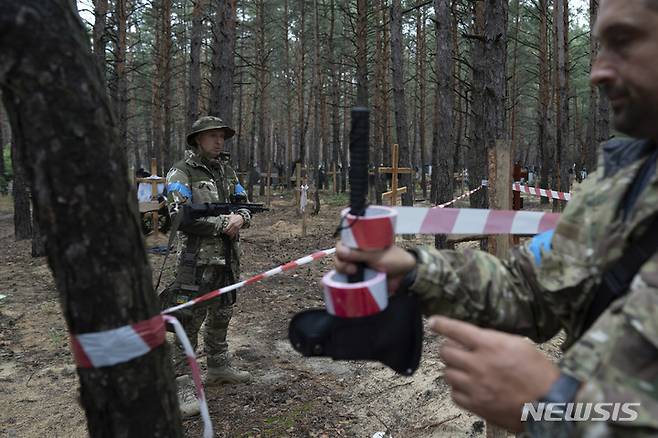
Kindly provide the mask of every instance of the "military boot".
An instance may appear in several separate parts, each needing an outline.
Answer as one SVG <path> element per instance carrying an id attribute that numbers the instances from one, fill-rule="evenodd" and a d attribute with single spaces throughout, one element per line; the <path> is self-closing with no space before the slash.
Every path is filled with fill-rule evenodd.
<path id="1" fill-rule="evenodd" d="M 184 375 L 177 378 L 176 377 L 178 400 L 182 419 L 183 418 L 187 418 L 198 415 L 200 412 L 200 406 L 196 396 L 196 389 L 190 375 Z"/>
<path id="2" fill-rule="evenodd" d="M 208 370 L 206 378 L 206 384 L 210 385 L 233 384 L 250 382 L 251 378 L 251 374 L 246 371 L 242 371 L 234 368 L 228 364 L 215 367 L 208 367 Z"/>

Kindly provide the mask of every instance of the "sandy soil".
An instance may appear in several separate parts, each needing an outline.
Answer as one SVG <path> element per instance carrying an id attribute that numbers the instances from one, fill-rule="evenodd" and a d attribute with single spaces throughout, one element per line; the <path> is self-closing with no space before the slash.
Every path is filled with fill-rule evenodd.
<path id="1" fill-rule="evenodd" d="M 440 340 L 427 331 L 421 368 L 411 377 L 401 377 L 378 363 L 336 362 L 329 359 L 307 359 L 292 350 L 287 340 L 288 320 L 299 310 L 323 306 L 319 280 L 332 266 L 329 258 L 249 287 L 240 292 L 229 334 L 230 348 L 236 365 L 253 373 L 255 378 L 252 384 L 206 388 L 216 436 L 227 437 L 308 437 L 370 437 L 377 432 L 386 432 L 395 437 L 484 436 L 484 423 L 478 418 L 456 407 L 452 402 L 442 374 L 443 366 L 437 355 Z M 84 437 L 87 433 L 84 413 L 77 401 L 78 382 L 68 346 L 68 339 L 51 273 L 44 259 L 31 259 L 29 241 L 14 242 L 11 203 L 5 197 L 0 203 L 0 294 L 0 341 L 0 437 Z M 252 228 L 243 232 L 243 278 L 334 244 L 333 233 L 345 198 L 327 195 L 319 216 L 309 216 L 307 236 L 301 237 L 301 221 L 291 204 L 290 195 L 274 197 L 272 211 L 257 216 Z M 201 436 L 201 421 L 197 418 L 183 422 L 187 436 Z M 541 346 L 550 357 L 558 358 L 558 339 Z M 153 270 L 156 274 L 163 260 L 161 255 L 151 255 Z M 173 257 L 169 257 L 163 284 L 173 275 Z M 199 353 L 201 364 L 206 367 L 201 347 Z M 403 244 L 415 244 L 415 240 L 403 240 Z"/>

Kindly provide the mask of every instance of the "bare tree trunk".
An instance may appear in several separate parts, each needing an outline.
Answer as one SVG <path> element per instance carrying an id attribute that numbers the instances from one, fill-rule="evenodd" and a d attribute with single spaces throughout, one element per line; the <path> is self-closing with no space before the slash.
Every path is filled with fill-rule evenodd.
<path id="1" fill-rule="evenodd" d="M 0 3 L 0 28 L 12 38 L 0 38 L 0 69 L 7 74 L 0 76 L 0 86 L 32 190 L 36 215 L 47 243 L 48 261 L 54 275 L 67 325 L 73 335 L 112 329 L 152 318 L 160 312 L 152 285 L 149 263 L 142 243 L 136 205 L 128 182 L 125 154 L 115 146 L 118 140 L 116 126 L 90 50 L 88 37 L 67 0 L 6 0 Z M 162 344 L 144 355 L 127 362 L 99 368 L 77 368 L 81 386 L 80 401 L 86 412 L 89 434 L 93 437 L 120 436 L 183 436 L 171 364 L 166 345 Z M 89 169 L 102 169 L 93 181 L 88 179 Z M 41 129 L 23 129 L 37 122 Z M 71 190 L 83 184 L 85 190 Z"/>
<path id="2" fill-rule="evenodd" d="M 567 159 L 568 155 L 567 151 L 568 145 L 568 125 L 569 110 L 567 77 L 568 59 L 568 30 L 565 23 L 568 18 L 568 0 L 555 0 L 554 4 L 555 48 L 555 68 L 556 74 L 555 78 L 556 98 L 556 156 L 554 172 L 556 176 L 554 188 L 564 192 L 569 192 L 569 186 L 568 171 L 570 164 Z M 560 201 L 554 200 L 554 208 L 557 208 Z"/>
<path id="3" fill-rule="evenodd" d="M 473 33 L 478 38 L 473 41 L 472 56 L 472 101 L 470 114 L 471 142 L 470 152 L 467 161 L 471 188 L 477 187 L 481 180 L 485 179 L 487 174 L 487 147 L 484 130 L 485 123 L 484 118 L 485 113 L 484 102 L 485 76 L 485 69 L 489 68 L 486 63 L 485 56 L 484 25 L 485 21 L 484 12 L 485 7 L 484 2 L 475 2 L 474 7 Z M 487 190 L 481 190 L 470 196 L 470 204 L 472 208 L 488 208 Z"/>
<path id="4" fill-rule="evenodd" d="M 270 160 L 269 147 L 266 134 L 266 116 L 268 85 L 268 58 L 265 41 L 266 36 L 265 21 L 265 4 L 264 0 L 258 0 L 256 7 L 256 36 L 255 40 L 256 46 L 256 76 L 258 99 L 259 103 L 258 110 L 258 139 L 257 143 L 258 151 L 258 169 L 261 174 L 266 171 L 267 164 Z M 259 194 L 262 198 L 265 194 L 265 178 L 261 178 L 261 182 L 259 186 Z"/>
<path id="5" fill-rule="evenodd" d="M 94 0 L 94 23 L 92 40 L 93 38 L 93 50 L 99 69 L 103 85 L 105 87 L 106 77 L 106 62 L 105 55 L 107 39 L 107 32 L 106 27 L 108 7 L 108 0 Z"/>
<path id="6" fill-rule="evenodd" d="M 114 63 L 113 70 L 114 74 L 109 87 L 112 98 L 112 105 L 117 118 L 119 131 L 119 146 L 127 157 L 127 112 L 128 98 L 127 67 L 126 63 L 127 45 L 127 40 L 128 0 L 115 0 L 114 19 L 116 27 L 116 37 L 114 40 Z"/>
<path id="7" fill-rule="evenodd" d="M 152 141 L 153 149 L 151 158 L 155 158 L 157 163 L 158 171 L 161 175 L 162 164 L 163 136 L 163 102 L 164 98 L 163 94 L 162 79 L 164 67 L 163 44 L 163 30 L 161 17 L 163 12 L 163 3 L 171 0 L 153 0 L 152 14 L 155 19 L 155 44 L 153 52 L 154 62 L 154 74 L 152 80 Z"/>
<path id="8" fill-rule="evenodd" d="M 199 101 L 201 85 L 201 46 L 204 34 L 203 29 L 203 21 L 207 3 L 208 0 L 195 0 L 193 3 L 191 36 L 190 47 L 190 62 L 189 83 L 186 130 L 190 129 L 193 123 L 199 116 Z"/>
<path id="9" fill-rule="evenodd" d="M 8 184 L 5 159 L 5 145 L 9 146 L 11 154 L 11 145 L 10 147 L 11 138 L 9 130 L 8 122 L 6 122 L 6 113 L 4 107 L 2 104 L 2 94 L 0 91 L 0 192 L 4 195 L 8 195 Z"/>
<path id="10" fill-rule="evenodd" d="M 539 41 L 539 90 L 538 113 L 537 121 L 538 127 L 538 140 L 539 162 L 540 186 L 544 187 L 548 187 L 550 174 L 549 170 L 554 158 L 553 147 L 549 141 L 549 121 L 550 89 L 548 39 L 548 0 L 539 0 L 537 13 L 540 18 Z M 548 198 L 542 198 L 541 203 L 548 203 Z"/>
<path id="11" fill-rule="evenodd" d="M 393 91 L 395 110 L 396 134 L 397 142 L 399 146 L 400 167 L 410 167 L 411 163 L 408 133 L 407 110 L 404 85 L 402 34 L 402 12 L 400 0 L 393 0 L 391 7 L 391 66 Z M 414 196 L 414 187 L 411 174 L 402 174 L 400 178 L 401 185 L 407 187 L 407 192 L 402 195 L 402 205 L 413 206 Z"/>
<path id="12" fill-rule="evenodd" d="M 288 37 L 289 31 L 289 4 L 288 0 L 285 0 L 284 5 L 284 21 L 285 63 L 284 67 L 286 79 L 286 91 L 285 89 L 287 110 L 286 113 L 286 152 L 285 167 L 287 170 L 294 160 L 293 145 L 292 109 L 293 104 L 292 91 L 293 87 L 292 74 L 290 64 L 290 42 Z M 288 188 L 292 188 L 292 179 L 287 177 L 287 182 Z"/>
<path id="13" fill-rule="evenodd" d="M 428 199 L 426 175 L 424 168 L 427 159 L 426 154 L 427 149 L 426 140 L 426 104 L 427 88 L 426 65 L 426 54 L 425 15 L 424 11 L 419 8 L 417 18 L 417 36 L 418 42 L 417 51 L 418 65 L 417 78 L 419 93 L 419 111 L 418 124 L 419 138 L 421 183 L 423 199 Z M 437 2 L 435 3 L 435 10 L 438 16 Z M 437 52 L 437 67 L 439 62 L 439 55 Z M 449 9 L 447 17 L 451 16 Z M 450 65 L 454 64 L 450 58 Z M 449 84 L 452 86 L 452 79 Z M 437 39 L 440 34 L 437 33 Z M 450 91 L 452 96 L 452 88 Z"/>
<path id="14" fill-rule="evenodd" d="M 18 144 L 22 137 L 19 137 L 15 127 L 16 125 L 12 123 L 11 157 L 13 173 L 13 186 L 12 190 L 14 213 L 14 233 L 16 241 L 30 239 L 32 235 L 30 199 L 25 172 L 24 158 L 22 145 Z M 11 116 L 11 110 L 10 105 L 7 101 L 6 90 L 3 95 L 10 118 Z"/>
<path id="15" fill-rule="evenodd" d="M 520 11 L 521 7 L 520 0 L 516 0 L 514 4 L 515 10 L 514 39 L 514 46 L 512 56 L 512 70 L 511 74 L 512 80 L 512 87 L 509 106 L 510 110 L 509 125 L 512 157 L 516 161 L 518 160 L 517 147 L 517 120 L 519 91 L 518 68 L 518 54 L 519 42 L 520 20 Z"/>
<path id="16" fill-rule="evenodd" d="M 357 12 L 356 35 L 356 69 L 357 95 L 356 106 L 368 107 L 368 76 L 367 53 L 367 24 L 368 0 L 357 0 Z"/>
<path id="17" fill-rule="evenodd" d="M 305 14 L 306 16 L 305 0 L 299 0 L 300 13 L 299 41 L 298 70 L 298 81 L 297 85 L 298 97 L 298 113 L 299 147 L 299 159 L 303 166 L 306 161 L 305 130 L 305 119 L 304 110 L 305 106 L 304 101 L 304 95 L 305 59 Z M 296 180 L 296 184 L 299 186 L 301 182 Z"/>
<path id="18" fill-rule="evenodd" d="M 172 39 L 171 14 L 172 0 L 163 0 L 162 7 L 162 67 L 160 80 L 160 84 L 162 88 L 163 119 L 163 165 L 160 175 L 164 175 L 170 169 L 173 164 L 173 154 L 171 141 L 173 120 L 172 109 L 172 94 L 171 90 L 172 76 Z"/>
<path id="19" fill-rule="evenodd" d="M 236 0 L 216 0 L 216 21 L 213 27 L 213 54 L 212 87 L 209 106 L 210 114 L 220 117 L 231 126 L 233 120 L 233 82 L 235 66 L 234 56 L 236 40 Z M 230 140 L 226 144 L 227 149 L 231 145 Z"/>
<path id="20" fill-rule="evenodd" d="M 330 19 L 329 42 L 328 59 L 330 75 L 331 99 L 330 107 L 331 131 L 331 150 L 332 154 L 331 159 L 332 163 L 336 166 L 336 170 L 339 171 L 340 156 L 340 116 L 339 112 L 340 102 L 340 74 L 335 63 L 336 58 L 334 38 L 335 26 L 335 0 L 331 0 L 330 9 Z M 337 191 L 340 191 L 340 187 L 336 181 L 335 186 Z M 335 174 L 333 178 L 338 178 Z"/>
<path id="21" fill-rule="evenodd" d="M 453 196 L 454 147 L 453 128 L 454 95 L 453 84 L 453 63 L 454 53 L 451 17 L 451 9 L 449 0 L 435 0 L 436 48 L 435 68 L 437 77 L 435 123 L 433 149 L 432 193 L 437 195 L 431 200 L 434 205 L 451 200 Z M 438 235 L 435 238 L 435 247 L 440 248 L 446 247 L 446 236 Z"/>
<path id="22" fill-rule="evenodd" d="M 46 255 L 46 251 L 44 237 L 41 232 L 40 229 L 36 214 L 32 214 L 32 220 L 31 224 L 32 228 L 31 245 L 31 256 L 35 258 L 38 257 L 42 257 Z M 32 211 L 35 211 L 34 206 Z"/>

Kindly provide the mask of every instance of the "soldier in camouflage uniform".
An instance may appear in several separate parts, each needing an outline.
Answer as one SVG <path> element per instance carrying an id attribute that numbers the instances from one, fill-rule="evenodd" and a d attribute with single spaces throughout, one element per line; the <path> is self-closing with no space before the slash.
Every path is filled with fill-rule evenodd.
<path id="1" fill-rule="evenodd" d="M 419 297 L 425 315 L 443 315 L 430 319 L 430 327 L 448 338 L 441 348 L 445 376 L 457 404 L 511 431 L 525 431 L 531 436 L 643 437 L 658 436 L 658 253 L 654 253 L 640 268 L 625 295 L 613 301 L 588 329 L 585 325 L 586 315 L 602 280 L 602 274 L 633 246 L 658 215 L 658 179 L 656 175 L 658 147 L 658 0 L 601 0 L 596 31 L 602 47 L 592 71 L 592 81 L 610 96 L 617 130 L 645 140 L 613 140 L 602 146 L 598 169 L 576 189 L 555 230 L 535 237 L 527 244 L 513 249 L 506 261 L 477 250 L 458 251 L 417 248 L 407 251 L 395 246 L 387 251 L 366 253 L 337 244 L 336 269 L 348 274 L 356 272 L 355 262 L 364 262 L 387 274 L 392 288 L 401 284 Z M 631 422 L 608 421 L 596 422 L 535 421 L 520 422 L 523 403 L 547 400 L 554 403 L 571 402 L 640 403 L 632 407 L 639 415 Z M 563 329 L 566 335 L 562 360 L 556 366 L 520 336 L 504 334 L 490 329 L 526 336 L 537 342 L 547 341 Z"/>
<path id="2" fill-rule="evenodd" d="M 246 201 L 246 196 L 236 174 L 222 154 L 224 141 L 234 135 L 234 130 L 229 127 L 218 117 L 205 116 L 196 121 L 187 137 L 187 143 L 191 150 L 186 150 L 184 159 L 174 164 L 167 176 L 168 203 L 172 220 L 179 213 L 178 206 L 185 203 L 230 202 L 232 195 L 242 196 L 242 202 Z M 239 245 L 238 238 L 240 229 L 249 227 L 251 219 L 249 211 L 240 209 L 236 214 L 202 218 L 188 224 L 182 224 L 179 230 L 180 248 L 176 282 L 178 286 L 191 283 L 199 288 L 195 295 L 200 295 L 237 281 L 240 274 Z M 200 326 L 206 321 L 204 337 L 208 371 L 205 384 L 233 383 L 246 382 L 250 377 L 249 373 L 237 370 L 230 366 L 226 335 L 236 297 L 235 292 L 220 296 L 205 307 L 194 307 L 181 321 L 192 344 L 196 348 Z M 175 369 L 178 376 L 187 373 L 186 359 L 178 343 L 175 355 Z M 183 302 L 194 297 L 188 292 L 183 292 Z M 189 278 L 182 278 L 186 272 Z"/>

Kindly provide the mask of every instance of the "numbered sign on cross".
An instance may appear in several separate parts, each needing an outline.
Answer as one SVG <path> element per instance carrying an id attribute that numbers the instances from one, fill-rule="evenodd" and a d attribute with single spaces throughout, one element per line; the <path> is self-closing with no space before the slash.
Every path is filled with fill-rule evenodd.
<path id="1" fill-rule="evenodd" d="M 388 173 L 392 174 L 391 185 L 391 190 L 382 194 L 382 199 L 390 198 L 390 205 L 394 206 L 397 205 L 397 198 L 403 194 L 407 193 L 407 187 L 398 188 L 398 174 L 410 174 L 414 171 L 410 168 L 398 167 L 398 144 L 394 144 L 392 148 L 391 167 L 379 167 L 378 170 L 379 174 Z"/>

